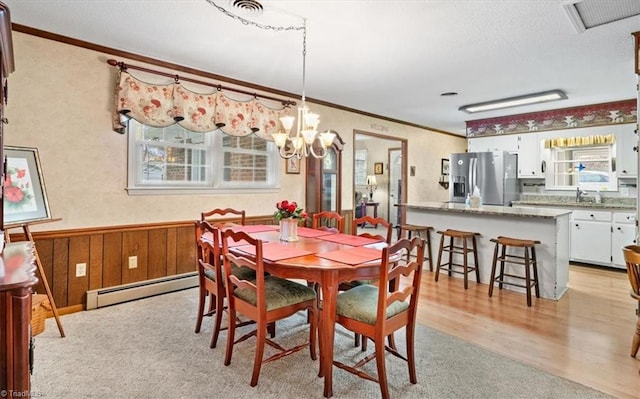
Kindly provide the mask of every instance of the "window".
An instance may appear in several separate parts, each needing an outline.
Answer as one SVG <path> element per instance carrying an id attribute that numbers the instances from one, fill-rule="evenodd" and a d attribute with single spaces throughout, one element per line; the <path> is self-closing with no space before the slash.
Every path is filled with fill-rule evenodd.
<path id="1" fill-rule="evenodd" d="M 603 190 L 617 190 L 617 180 L 615 177 L 615 145 L 606 145 L 602 146 L 593 146 L 554 148 L 552 151 L 552 163 L 547 183 L 548 187 L 559 189 L 572 189 L 578 187 L 582 189 Z"/>
<path id="2" fill-rule="evenodd" d="M 354 184 L 357 186 L 362 186 L 366 185 L 367 167 L 367 149 L 359 149 L 355 151 L 354 163 L 355 175 L 355 180 Z"/>
<path id="3" fill-rule="evenodd" d="M 278 182 L 277 176 L 280 159 L 275 145 L 252 135 L 240 137 L 227 135 L 219 130 L 207 133 L 190 132 L 177 124 L 166 127 L 154 127 L 144 125 L 134 120 L 130 120 L 128 129 L 129 137 L 129 166 L 128 189 L 130 193 L 136 193 L 162 190 L 175 193 L 198 192 L 209 190 L 275 188 Z"/>

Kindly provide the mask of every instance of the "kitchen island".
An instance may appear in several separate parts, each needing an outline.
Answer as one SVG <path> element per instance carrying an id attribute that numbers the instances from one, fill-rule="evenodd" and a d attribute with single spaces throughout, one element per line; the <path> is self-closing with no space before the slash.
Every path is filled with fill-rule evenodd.
<path id="1" fill-rule="evenodd" d="M 478 208 L 471 208 L 459 203 L 424 202 L 425 203 L 403 204 L 396 205 L 406 211 L 406 223 L 433 227 L 436 232 L 451 229 L 477 232 L 482 235 L 477 239 L 479 263 L 480 279 L 483 284 L 489 284 L 494 249 L 494 245 L 489 239 L 503 236 L 524 239 L 538 240 L 542 243 L 536 246 L 538 265 L 540 295 L 544 298 L 558 300 L 567 291 L 570 241 L 569 242 L 569 221 L 571 210 L 529 209 L 484 205 Z M 431 241 L 434 269 L 435 270 L 441 235 L 434 233 Z M 506 289 L 524 292 L 524 288 L 504 285 Z M 523 275 L 522 267 L 518 266 L 513 268 L 514 274 Z M 468 278 L 476 279 L 472 272 Z M 513 266 L 507 265 L 506 272 Z"/>

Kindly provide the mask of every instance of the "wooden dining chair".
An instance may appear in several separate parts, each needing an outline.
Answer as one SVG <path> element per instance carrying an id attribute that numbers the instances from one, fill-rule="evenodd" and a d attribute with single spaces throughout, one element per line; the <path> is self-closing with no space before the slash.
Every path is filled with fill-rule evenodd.
<path id="1" fill-rule="evenodd" d="M 344 233 L 344 217 L 336 212 L 327 211 L 323 211 L 318 213 L 313 214 L 312 219 L 312 229 L 332 230 L 339 233 Z"/>
<path id="2" fill-rule="evenodd" d="M 362 237 L 381 239 L 385 242 L 389 244 L 391 243 L 393 226 L 386 219 L 378 217 L 366 216 L 366 215 L 359 218 L 353 219 L 352 224 L 351 234 L 356 235 Z M 380 225 L 385 229 L 385 234 L 370 233 L 365 231 L 358 233 L 358 226 L 367 226 L 367 223 L 376 227 Z"/>
<path id="3" fill-rule="evenodd" d="M 388 382 L 386 373 L 385 350 L 408 362 L 409 379 L 412 384 L 417 383 L 414 349 L 416 314 L 419 297 L 420 283 L 423 268 L 424 242 L 421 238 L 415 237 L 410 240 L 405 238 L 401 239 L 392 245 L 383 249 L 380 279 L 378 285 L 363 285 L 353 288 L 338 295 L 336 313 L 336 322 L 351 331 L 373 340 L 375 344 L 375 352 L 354 365 L 350 366 L 335 360 L 334 365 L 355 375 L 379 383 L 383 399 L 389 398 Z M 406 331 L 406 357 L 395 349 L 385 345 L 385 338 L 404 327 Z M 359 368 L 375 358 L 378 376 L 373 376 Z M 412 275 L 411 284 L 399 288 L 401 284 L 391 284 L 392 290 L 388 282 Z M 417 249 L 417 258 L 413 261 L 406 261 L 400 257 Z"/>
<path id="4" fill-rule="evenodd" d="M 352 225 L 351 234 L 362 237 L 382 240 L 388 244 L 391 244 L 393 225 L 383 218 L 378 218 L 364 215 L 363 217 L 357 218 L 352 221 Z M 373 280 L 356 280 L 352 281 L 339 283 L 339 291 L 346 291 L 360 285 L 373 283 Z M 358 226 L 366 226 L 367 223 L 377 227 L 379 225 L 386 229 L 386 234 L 382 235 L 373 233 L 365 232 L 358 233 Z M 360 335 L 356 333 L 354 337 L 354 342 L 355 346 L 360 346 Z M 365 338 L 362 342 L 362 349 L 364 352 L 367 348 L 367 341 Z M 390 344 L 395 349 L 395 343 L 391 335 Z"/>
<path id="5" fill-rule="evenodd" d="M 627 268 L 627 274 L 631 285 L 631 289 L 630 293 L 631 297 L 638 301 L 637 319 L 636 330 L 632 341 L 631 356 L 635 358 L 640 348 L 640 246 L 634 245 L 630 245 L 623 248 L 624 257 Z"/>
<path id="6" fill-rule="evenodd" d="M 222 269 L 220 238 L 219 230 L 206 221 L 196 221 L 196 236 L 199 289 L 198 311 L 195 329 L 195 334 L 200 332 L 204 316 L 215 316 L 210 347 L 215 349 L 220 331 L 228 328 L 220 326 L 225 308 L 224 301 L 226 294 Z M 244 278 L 256 278 L 253 270 L 246 268 L 234 268 L 233 273 Z M 207 297 L 210 305 L 205 313 Z M 242 322 L 237 326 L 249 324 Z"/>
<path id="7" fill-rule="evenodd" d="M 240 218 L 240 224 L 245 226 L 246 218 L 246 212 L 243 210 L 238 210 L 230 208 L 220 209 L 222 208 L 218 208 L 205 212 L 201 212 L 201 220 L 205 220 L 214 223 L 216 222 L 216 220 L 227 215 L 234 215 Z"/>
<path id="8" fill-rule="evenodd" d="M 263 244 L 262 240 L 255 239 L 244 232 L 235 232 L 229 229 L 223 232 L 222 239 L 224 266 L 227 284 L 228 308 L 230 319 L 235 319 L 238 313 L 256 322 L 256 329 L 236 340 L 234 323 L 229 325 L 224 365 L 230 365 L 234 345 L 243 341 L 252 336 L 256 336 L 257 340 L 253 371 L 250 386 L 257 385 L 262 364 L 273 361 L 303 349 L 309 346 L 311 358 L 316 361 L 316 341 L 318 318 L 318 305 L 315 292 L 305 285 L 270 275 L 264 275 Z M 268 324 L 288 317 L 302 310 L 308 311 L 310 316 L 309 342 L 289 349 L 284 348 L 266 336 Z M 243 255 L 231 253 L 229 249 L 229 243 L 242 241 L 253 248 L 255 255 Z M 233 265 L 240 267 L 246 267 L 254 270 L 256 277 L 252 279 L 244 279 L 231 273 Z M 275 354 L 263 360 L 265 343 L 278 350 Z"/>

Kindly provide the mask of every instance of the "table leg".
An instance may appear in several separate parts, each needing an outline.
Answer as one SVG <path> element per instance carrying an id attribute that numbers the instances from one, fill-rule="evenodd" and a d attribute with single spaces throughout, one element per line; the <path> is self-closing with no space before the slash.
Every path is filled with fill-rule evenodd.
<path id="1" fill-rule="evenodd" d="M 332 396 L 332 372 L 334 349 L 334 341 L 337 297 L 338 288 L 337 277 L 337 273 L 330 271 L 324 271 L 321 284 L 323 297 L 320 345 L 321 355 L 321 372 L 324 379 L 324 396 L 328 398 Z"/>

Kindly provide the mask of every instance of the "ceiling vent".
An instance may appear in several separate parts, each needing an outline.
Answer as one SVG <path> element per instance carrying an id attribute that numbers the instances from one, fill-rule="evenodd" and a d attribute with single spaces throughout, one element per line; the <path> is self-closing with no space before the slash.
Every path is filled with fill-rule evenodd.
<path id="1" fill-rule="evenodd" d="M 571 22 L 578 33 L 581 33 L 588 29 L 638 15 L 640 15 L 640 1 L 636 0 L 619 0 L 613 1 L 591 0 L 584 0 L 580 1 L 573 1 L 563 5 L 564 8 L 568 15 Z"/>
<path id="2" fill-rule="evenodd" d="M 232 0 L 231 5 L 235 8 L 247 12 L 258 14 L 262 13 L 263 9 L 262 5 L 259 1 L 255 0 Z"/>

